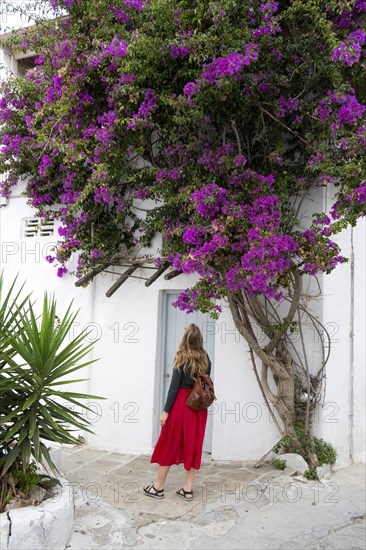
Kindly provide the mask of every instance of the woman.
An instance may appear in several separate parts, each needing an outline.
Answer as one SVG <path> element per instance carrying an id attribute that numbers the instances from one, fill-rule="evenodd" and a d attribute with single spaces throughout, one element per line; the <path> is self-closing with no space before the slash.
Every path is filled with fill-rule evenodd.
<path id="1" fill-rule="evenodd" d="M 194 324 L 189 324 L 186 328 L 174 360 L 172 378 L 164 409 L 160 417 L 161 432 L 150 461 L 159 465 L 156 481 L 150 485 L 143 487 L 144 493 L 149 496 L 160 499 L 164 497 L 164 484 L 171 465 L 183 463 L 186 471 L 185 485 L 175 493 L 186 500 L 193 500 L 192 486 L 196 471 L 200 468 L 202 453 L 202 449 L 208 413 L 207 409 L 193 410 L 185 403 L 198 374 L 206 373 L 210 375 L 211 369 L 211 362 L 206 352 L 203 348 L 203 339 L 200 329 Z"/>

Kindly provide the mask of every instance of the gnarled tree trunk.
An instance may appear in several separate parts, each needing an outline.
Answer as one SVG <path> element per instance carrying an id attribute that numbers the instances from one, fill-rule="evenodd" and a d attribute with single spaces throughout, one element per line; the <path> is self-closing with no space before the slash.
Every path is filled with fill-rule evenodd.
<path id="1" fill-rule="evenodd" d="M 313 412 L 313 407 L 306 406 L 306 416 L 298 414 L 297 400 L 296 375 L 293 357 L 289 348 L 288 329 L 299 310 L 302 286 L 300 273 L 294 267 L 289 297 L 289 308 L 286 316 L 281 320 L 274 306 L 270 309 L 270 303 L 267 299 L 265 304 L 261 303 L 258 298 L 249 295 L 243 291 L 237 291 L 229 296 L 229 304 L 236 328 L 249 344 L 254 370 L 263 395 L 278 429 L 282 437 L 287 436 L 284 446 L 287 450 L 300 453 L 307 461 L 311 467 L 316 466 L 318 461 L 313 449 L 312 439 L 310 431 L 311 423 L 308 418 Z M 260 326 L 268 340 L 265 346 L 261 346 L 253 328 L 254 323 Z M 268 378 L 270 370 L 275 384 L 275 390 L 271 389 Z M 270 404 L 272 404 L 281 421 L 281 426 L 271 409 Z M 261 371 L 259 375 L 256 363 L 257 358 L 261 363 Z"/>

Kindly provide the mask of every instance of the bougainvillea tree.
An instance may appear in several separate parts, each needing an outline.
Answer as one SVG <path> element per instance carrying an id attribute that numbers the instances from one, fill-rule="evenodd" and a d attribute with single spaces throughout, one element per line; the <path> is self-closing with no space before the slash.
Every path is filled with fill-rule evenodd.
<path id="1" fill-rule="evenodd" d="M 41 217 L 55 217 L 61 221 L 59 245 L 48 261 L 56 266 L 60 277 L 68 271 L 71 254 L 78 254 L 77 277 L 116 258 L 123 260 L 140 257 L 158 231 L 164 236 L 156 265 L 168 262 L 181 273 L 198 275 L 198 282 L 180 294 L 176 306 L 187 312 L 199 310 L 219 316 L 221 299 L 228 301 L 237 330 L 248 341 L 255 372 L 264 397 L 276 410 L 275 421 L 288 448 L 300 451 L 312 465 L 317 464 L 311 435 L 311 413 L 326 358 L 313 372 L 292 347 L 287 334 L 296 328 L 302 309 L 302 279 L 330 272 L 345 260 L 332 236 L 365 214 L 366 183 L 365 168 L 366 129 L 365 120 L 365 32 L 366 2 L 359 0 L 291 0 L 283 1 L 239 0 L 50 0 L 51 8 L 60 14 L 56 19 L 41 22 L 10 39 L 11 48 L 38 51 L 35 68 L 22 77 L 8 79 L 1 92 L 1 171 L 6 174 L 2 192 L 7 195 L 20 177 L 26 178 L 26 195 Z M 305 230 L 299 222 L 301 200 L 314 189 L 329 186 L 337 191 L 331 211 L 318 213 Z M 308 400 L 299 405 L 296 387 L 299 379 L 307 391 Z M 265 344 L 259 342 L 254 327 L 259 325 L 266 336 Z M 150 207 L 141 215 L 140 207 L 145 198 Z M 318 321 L 312 317 L 319 333 L 323 330 Z"/>

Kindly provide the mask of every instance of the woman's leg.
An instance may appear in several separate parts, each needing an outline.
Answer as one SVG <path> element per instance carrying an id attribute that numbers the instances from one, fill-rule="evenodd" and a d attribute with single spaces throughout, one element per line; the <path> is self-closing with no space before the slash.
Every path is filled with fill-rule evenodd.
<path id="1" fill-rule="evenodd" d="M 159 467 L 156 479 L 156 483 L 154 483 L 154 487 L 155 486 L 157 490 L 163 489 L 164 487 L 165 481 L 170 468 L 170 466 L 159 466 Z"/>
<path id="2" fill-rule="evenodd" d="M 196 471 L 194 468 L 192 468 L 188 471 L 186 471 L 186 478 L 185 482 L 184 487 L 183 487 L 185 491 L 191 491 L 192 489 L 193 482 L 195 477 Z"/>
<path id="3" fill-rule="evenodd" d="M 165 480 L 169 471 L 170 467 L 171 466 L 159 466 L 158 472 L 157 473 L 156 480 L 153 484 L 156 490 L 160 490 L 164 488 Z M 147 491 L 150 493 L 155 493 L 154 489 L 152 487 Z M 147 485 L 143 488 L 147 489 Z"/>

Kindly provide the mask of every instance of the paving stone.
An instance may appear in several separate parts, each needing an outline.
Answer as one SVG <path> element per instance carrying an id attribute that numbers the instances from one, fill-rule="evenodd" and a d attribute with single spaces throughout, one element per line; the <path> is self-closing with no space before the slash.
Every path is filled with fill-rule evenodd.
<path id="1" fill-rule="evenodd" d="M 108 456 L 105 458 L 101 458 L 93 461 L 89 463 L 84 464 L 83 467 L 101 474 L 105 474 L 110 471 L 114 471 L 117 469 L 121 468 L 121 466 L 125 466 L 126 463 L 121 462 L 114 460 L 110 460 Z"/>
<path id="2" fill-rule="evenodd" d="M 211 476 L 211 480 L 215 480 L 219 483 L 228 483 L 232 482 L 233 483 L 238 482 L 236 483 L 246 484 L 250 482 L 258 479 L 258 472 L 254 471 L 244 470 L 238 470 L 234 469 L 233 471 L 226 470 L 224 471 L 220 469 L 216 474 Z M 205 470 L 203 470 L 203 477 Z"/>
<path id="3" fill-rule="evenodd" d="M 228 461 L 215 460 L 211 461 L 211 463 L 214 467 L 219 469 L 221 470 L 225 470 L 225 469 L 230 471 L 235 470 L 246 467 L 246 466 L 251 463 L 245 463 L 241 461 Z"/>
<path id="4" fill-rule="evenodd" d="M 83 447 L 73 453 L 73 455 L 72 455 L 77 463 L 82 462 L 86 462 L 106 456 L 108 453 L 105 452 L 97 449 L 85 448 L 83 448 Z"/>
<path id="5" fill-rule="evenodd" d="M 287 485 L 293 483 L 294 483 L 294 478 L 284 474 L 281 474 L 272 479 L 272 482 L 277 482 L 280 486 Z"/>
<path id="6" fill-rule="evenodd" d="M 358 549 L 366 546 L 365 531 L 365 517 L 357 519 L 350 525 L 337 529 L 323 537 L 313 540 L 309 545 L 302 547 L 307 550 L 329 550 L 334 549 L 338 550 L 351 549 Z"/>
<path id="7" fill-rule="evenodd" d="M 105 453 L 98 451 L 91 460 L 69 475 L 77 480 L 74 532 L 69 543 L 69 550 L 117 550 L 136 547 L 155 550 L 176 548 L 189 549 L 228 548 L 232 549 L 277 550 L 328 548 L 364 550 L 361 544 L 364 524 L 354 518 L 364 514 L 364 466 L 355 466 L 333 473 L 330 480 L 299 482 L 300 476 L 293 476 L 293 469 L 280 472 L 267 463 L 256 469 L 254 463 L 213 461 L 206 455 L 196 476 L 194 486 L 194 499 L 188 503 L 174 493 L 183 484 L 185 475 L 183 465 L 171 467 L 165 485 L 165 498 L 160 500 L 147 497 L 141 488 L 155 479 L 158 466 L 149 462 L 150 455 L 137 456 L 114 469 L 113 465 L 119 461 L 118 453 Z M 93 469 L 100 464 L 99 474 Z M 104 473 L 111 464 L 111 471 Z M 351 543 L 347 547 L 347 535 Z M 69 462 L 71 453 L 66 456 Z"/>
<path id="8" fill-rule="evenodd" d="M 93 482 L 97 481 L 100 476 L 97 472 L 85 467 L 72 471 L 63 470 L 62 465 L 60 471 L 63 477 L 74 483 L 86 483 Z"/>
<path id="9" fill-rule="evenodd" d="M 111 460 L 115 460 L 121 463 L 126 464 L 136 458 L 136 455 L 132 455 L 119 453 L 114 452 L 108 454 L 108 459 Z"/>

